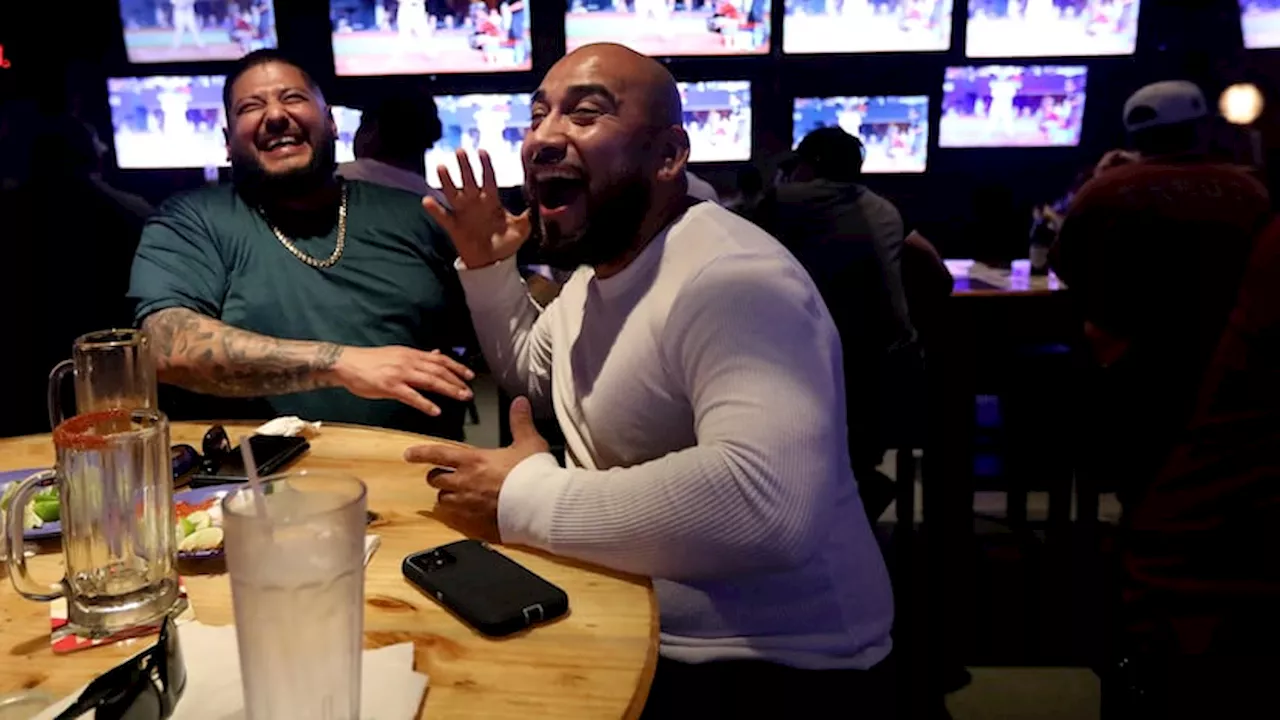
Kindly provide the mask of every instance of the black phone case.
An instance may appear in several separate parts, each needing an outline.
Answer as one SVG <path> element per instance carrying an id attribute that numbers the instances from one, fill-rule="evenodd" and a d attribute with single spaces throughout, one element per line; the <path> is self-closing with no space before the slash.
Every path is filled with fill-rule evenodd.
<path id="1" fill-rule="evenodd" d="M 255 451 L 254 458 L 257 465 L 257 472 L 260 477 L 274 474 L 310 449 L 309 441 L 304 438 L 285 438 L 301 442 L 289 444 L 264 457 L 264 453 L 258 452 L 254 440 L 263 436 L 251 436 L 248 440 Z M 224 475 L 220 474 L 210 474 L 198 471 L 190 477 L 189 487 L 195 488 L 242 482 L 247 482 L 247 475 L 239 474 Z M 240 457 L 240 449 L 238 445 L 232 452 L 236 458 Z"/>
<path id="2" fill-rule="evenodd" d="M 483 543 L 475 540 L 463 540 L 411 555 L 403 559 L 402 570 L 407 579 L 461 619 L 485 635 L 497 637 L 512 634 L 538 623 L 560 617 L 568 612 L 568 598 L 564 591 Z"/>

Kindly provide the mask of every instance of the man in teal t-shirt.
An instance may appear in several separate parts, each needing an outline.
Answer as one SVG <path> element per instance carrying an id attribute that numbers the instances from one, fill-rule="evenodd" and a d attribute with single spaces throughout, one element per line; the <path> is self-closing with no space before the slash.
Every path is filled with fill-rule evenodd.
<path id="1" fill-rule="evenodd" d="M 160 380 L 201 394 L 266 400 L 273 414 L 403 429 L 461 439 L 462 404 L 471 398 L 469 370 L 450 357 L 453 347 L 474 346 L 469 316 L 452 264 L 454 251 L 413 194 L 357 181 L 343 181 L 333 176 L 336 129 L 319 88 L 302 69 L 271 50 L 248 54 L 228 76 L 225 93 L 233 183 L 174 197 L 146 224 L 133 267 L 129 294 L 137 303 L 135 318 L 152 337 Z"/>

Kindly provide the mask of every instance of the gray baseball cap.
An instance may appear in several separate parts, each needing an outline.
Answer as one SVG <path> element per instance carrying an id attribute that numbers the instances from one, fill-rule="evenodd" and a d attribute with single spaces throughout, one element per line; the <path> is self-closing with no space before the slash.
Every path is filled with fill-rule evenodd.
<path id="1" fill-rule="evenodd" d="M 1202 118 L 1209 113 L 1203 92 L 1192 82 L 1180 80 L 1169 80 L 1146 85 L 1131 95 L 1125 103 L 1123 118 L 1126 130 L 1132 132 L 1149 128 L 1174 124 Z"/>

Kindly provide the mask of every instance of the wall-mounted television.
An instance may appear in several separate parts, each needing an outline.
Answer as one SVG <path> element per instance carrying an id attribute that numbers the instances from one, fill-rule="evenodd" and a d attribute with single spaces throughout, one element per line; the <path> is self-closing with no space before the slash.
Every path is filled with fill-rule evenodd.
<path id="1" fill-rule="evenodd" d="M 788 54 L 904 52 L 943 51 L 950 49 L 953 0 L 786 0 L 783 33 L 783 51 Z"/>
<path id="2" fill-rule="evenodd" d="M 530 0 L 502 0 L 494 5 L 481 2 L 462 3 L 431 0 L 329 0 L 335 72 L 338 76 L 361 76 L 525 71 L 531 69 L 530 48 Z"/>
<path id="3" fill-rule="evenodd" d="M 1265 49 L 1280 48 L 1280 3 L 1276 0 L 1239 0 L 1244 48 L 1250 49 Z"/>
<path id="4" fill-rule="evenodd" d="M 192 0 L 118 0 L 127 56 L 130 63 L 155 63 L 235 60 L 254 50 L 277 47 L 275 12 L 272 0 L 223 0 L 219 2 Z"/>
<path id="5" fill-rule="evenodd" d="M 460 184 L 460 171 L 456 157 L 456 149 L 465 149 L 470 157 L 476 178 L 481 179 L 481 168 L 477 151 L 483 149 L 489 153 L 499 187 L 517 187 L 523 185 L 524 179 L 521 151 L 523 140 L 531 121 L 530 99 L 528 94 L 473 94 L 435 97 L 443 130 L 443 138 L 426 154 L 427 180 L 430 187 L 440 187 L 436 168 L 441 165 L 448 167 L 454 182 Z"/>
<path id="6" fill-rule="evenodd" d="M 966 56 L 974 58 L 1129 55 L 1135 51 L 1140 5 L 1140 0 L 1025 0 L 1021 3 L 1010 0 L 970 0 L 966 33 Z"/>
<path id="7" fill-rule="evenodd" d="M 946 68 L 939 131 L 939 147 L 949 148 L 972 147 L 1030 147 L 1075 146 L 1079 144 L 1085 107 L 1087 70 L 1086 66 L 1034 65 L 1028 66 L 991 65 Z"/>
<path id="8" fill-rule="evenodd" d="M 337 105 L 331 105 L 330 110 L 338 130 L 338 136 L 335 146 L 335 161 L 340 163 L 354 161 L 354 138 L 361 121 L 362 113 L 360 109 Z"/>
<path id="9" fill-rule="evenodd" d="M 221 167 L 229 165 L 225 143 L 226 118 L 222 102 L 224 76 L 152 76 L 111 78 L 107 79 L 108 99 L 112 121 L 115 156 L 118 167 L 125 169 L 195 168 Z"/>
<path id="10" fill-rule="evenodd" d="M 836 96 L 795 99 L 793 109 L 793 147 L 798 145 L 806 134 L 823 127 L 838 127 L 862 140 L 865 150 L 862 171 L 866 173 L 918 173 L 926 171 L 929 136 L 929 102 L 927 96 Z"/>
<path id="11" fill-rule="evenodd" d="M 690 139 L 690 162 L 715 162 L 746 161 L 751 159 L 752 139 L 751 85 L 749 81 L 734 80 L 730 81 L 678 82 L 683 108 L 683 125 Z"/>
<path id="12" fill-rule="evenodd" d="M 566 46 L 567 52 L 594 42 L 612 42 L 622 44 L 648 56 L 702 56 L 764 54 L 770 50 L 771 0 L 569 0 L 565 21 Z"/>
<path id="13" fill-rule="evenodd" d="M 477 151 L 483 149 L 489 152 L 499 187 L 517 187 L 523 184 L 521 147 L 531 119 L 530 103 L 528 94 L 467 94 L 436 96 L 435 100 L 442 127 L 442 137 L 425 155 L 426 180 L 431 187 L 440 188 L 437 169 L 441 164 L 448 168 L 456 184 L 462 182 L 455 151 L 461 147 L 468 152 L 476 178 L 480 180 L 482 171 Z M 360 125 L 362 110 L 341 106 L 330 106 L 338 129 L 335 157 L 338 162 L 354 161 L 354 136 Z"/>

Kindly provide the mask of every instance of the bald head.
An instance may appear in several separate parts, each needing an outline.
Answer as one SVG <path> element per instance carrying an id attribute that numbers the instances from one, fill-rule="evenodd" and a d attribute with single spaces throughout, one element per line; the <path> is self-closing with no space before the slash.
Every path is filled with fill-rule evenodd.
<path id="1" fill-rule="evenodd" d="M 581 47 L 567 55 L 555 64 L 544 79 L 544 84 L 561 76 L 576 77 L 593 77 L 620 96 L 625 95 L 635 103 L 635 109 L 643 112 L 647 125 L 680 125 L 682 121 L 681 100 L 676 80 L 662 64 L 623 45 L 611 43 L 596 43 Z"/>

